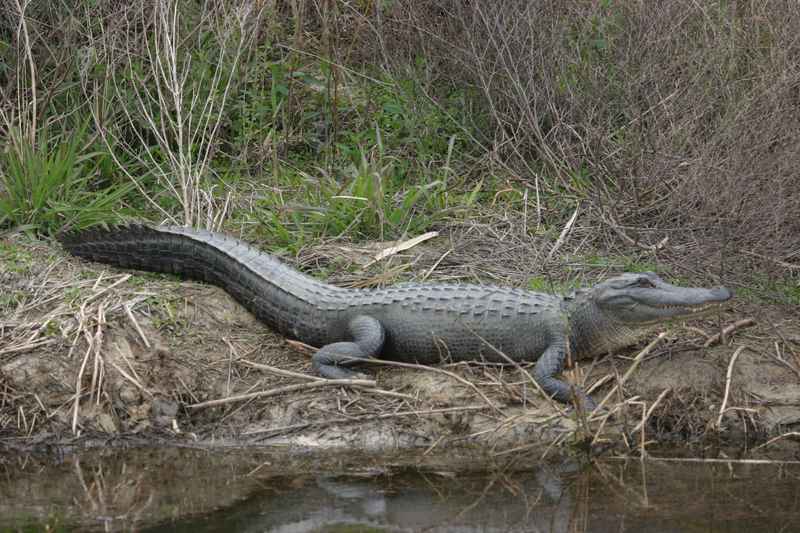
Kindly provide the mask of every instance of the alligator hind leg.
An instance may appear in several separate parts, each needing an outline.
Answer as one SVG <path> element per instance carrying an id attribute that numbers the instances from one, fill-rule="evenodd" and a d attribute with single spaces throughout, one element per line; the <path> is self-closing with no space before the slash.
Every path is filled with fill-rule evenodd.
<path id="1" fill-rule="evenodd" d="M 345 379 L 354 377 L 358 373 L 345 367 L 379 354 L 383 346 L 385 338 L 385 331 L 381 323 L 375 318 L 364 315 L 359 315 L 351 320 L 348 325 L 348 331 L 353 341 L 332 343 L 324 346 L 313 356 L 312 360 L 314 369 L 323 377 L 331 379 Z"/>

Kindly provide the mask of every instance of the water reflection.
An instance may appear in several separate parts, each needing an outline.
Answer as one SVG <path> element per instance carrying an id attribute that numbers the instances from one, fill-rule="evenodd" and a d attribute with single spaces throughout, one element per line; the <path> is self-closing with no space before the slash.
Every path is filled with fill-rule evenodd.
<path id="1" fill-rule="evenodd" d="M 278 532 L 423 531 L 489 532 L 494 531 L 594 532 L 643 531 L 794 531 L 800 521 L 800 466 L 783 464 L 707 464 L 625 461 L 598 462 L 581 466 L 574 462 L 523 468 L 521 458 L 480 471 L 474 458 L 363 457 L 299 456 L 295 454 L 211 453 L 173 450 L 110 452 L 68 457 L 59 462 L 20 457 L 0 457 L 0 530 L 45 526 L 102 530 L 193 531 L 274 531 Z"/>

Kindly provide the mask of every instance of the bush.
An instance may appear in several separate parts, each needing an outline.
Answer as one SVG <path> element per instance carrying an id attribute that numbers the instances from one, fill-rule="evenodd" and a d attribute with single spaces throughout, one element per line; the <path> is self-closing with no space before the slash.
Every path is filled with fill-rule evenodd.
<path id="1" fill-rule="evenodd" d="M 671 0 L 662 2 L 527 0 L 504 1 L 501 8 L 479 0 L 398 0 L 383 16 L 381 40 L 396 66 L 407 62 L 409 57 L 425 57 L 433 83 L 473 87 L 480 93 L 479 106 L 490 114 L 493 125 L 482 132 L 488 144 L 498 146 L 497 157 L 528 179 L 544 187 L 552 201 L 566 195 L 584 200 L 614 239 L 608 221 L 614 219 L 652 244 L 668 233 L 679 254 L 716 259 L 743 250 L 785 260 L 800 247 L 800 146 L 796 141 L 800 117 L 797 88 L 800 84 L 800 42 L 795 38 L 800 22 L 800 4 L 791 1 L 718 3 Z"/>

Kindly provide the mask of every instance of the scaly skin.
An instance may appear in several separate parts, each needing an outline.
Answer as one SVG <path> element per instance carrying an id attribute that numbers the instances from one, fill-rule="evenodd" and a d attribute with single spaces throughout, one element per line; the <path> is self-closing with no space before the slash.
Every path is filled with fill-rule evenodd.
<path id="1" fill-rule="evenodd" d="M 565 403 L 575 396 L 591 409 L 592 400 L 555 377 L 563 370 L 568 347 L 574 360 L 609 352 L 637 342 L 658 324 L 699 314 L 732 298 L 728 289 L 683 288 L 669 285 L 653 273 L 625 274 L 565 297 L 494 286 L 446 284 L 403 284 L 377 289 L 345 289 L 326 284 L 290 268 L 273 257 L 232 238 L 210 232 L 178 227 L 150 227 L 135 225 L 60 235 L 61 243 L 74 255 L 120 267 L 178 274 L 220 286 L 256 316 L 281 334 L 321 348 L 314 356 L 314 367 L 323 377 L 342 378 L 354 375 L 349 365 L 371 357 L 433 365 L 442 361 L 476 361 L 507 362 L 501 353 L 515 361 L 537 361 L 534 376 L 544 392 Z"/>

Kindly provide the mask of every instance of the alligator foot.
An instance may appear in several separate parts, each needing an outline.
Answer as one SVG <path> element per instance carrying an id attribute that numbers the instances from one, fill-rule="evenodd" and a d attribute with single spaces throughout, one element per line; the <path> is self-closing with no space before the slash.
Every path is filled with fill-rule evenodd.
<path id="1" fill-rule="evenodd" d="M 360 315 L 351 320 L 348 329 L 353 341 L 332 343 L 324 346 L 312 357 L 313 368 L 323 377 L 331 379 L 353 379 L 364 375 L 346 367 L 378 355 L 383 346 L 386 331 L 378 320 L 370 316 Z"/>
<path id="2" fill-rule="evenodd" d="M 566 356 L 565 345 L 560 343 L 553 343 L 538 360 L 534 370 L 534 379 L 546 395 L 561 403 L 578 406 L 585 414 L 589 415 L 596 409 L 597 403 L 578 387 L 570 385 L 556 377 L 563 369 Z"/>

